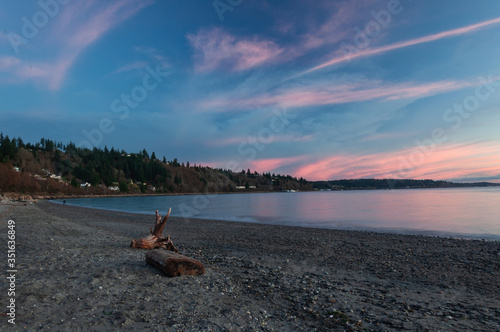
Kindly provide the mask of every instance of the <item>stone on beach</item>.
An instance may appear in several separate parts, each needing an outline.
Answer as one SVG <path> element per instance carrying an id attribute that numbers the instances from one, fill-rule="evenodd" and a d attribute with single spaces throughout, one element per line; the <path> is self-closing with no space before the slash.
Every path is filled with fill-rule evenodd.
<path id="1" fill-rule="evenodd" d="M 157 249 L 148 252 L 146 255 L 146 262 L 151 265 L 156 267 L 166 274 L 167 276 L 172 277 L 184 275 L 202 275 L 205 271 L 203 264 L 199 261 L 191 258 L 171 251 L 161 249 Z"/>

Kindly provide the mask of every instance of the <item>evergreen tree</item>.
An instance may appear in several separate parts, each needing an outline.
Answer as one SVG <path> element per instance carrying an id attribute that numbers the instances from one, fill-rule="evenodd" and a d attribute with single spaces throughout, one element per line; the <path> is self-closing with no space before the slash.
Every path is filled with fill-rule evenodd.
<path id="1" fill-rule="evenodd" d="M 128 186 L 126 182 L 124 181 L 120 181 L 119 186 L 120 193 L 121 192 L 128 192 Z"/>
<path id="2" fill-rule="evenodd" d="M 17 140 L 17 148 L 25 147 L 25 145 L 22 139 L 19 137 Z"/>

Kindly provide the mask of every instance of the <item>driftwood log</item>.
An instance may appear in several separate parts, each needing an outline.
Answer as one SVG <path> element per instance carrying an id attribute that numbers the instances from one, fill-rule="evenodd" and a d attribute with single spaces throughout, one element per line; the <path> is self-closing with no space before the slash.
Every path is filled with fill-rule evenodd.
<path id="1" fill-rule="evenodd" d="M 160 214 L 156 210 L 156 220 L 154 230 L 150 228 L 150 235 L 144 238 L 132 240 L 131 245 L 132 248 L 137 248 L 150 249 L 161 248 L 178 253 L 178 250 L 173 243 L 170 238 L 170 236 L 164 237 L 162 233 L 171 211 L 169 208 L 168 214 L 162 220 Z"/>
<path id="2" fill-rule="evenodd" d="M 173 277 L 185 275 L 189 275 L 196 276 L 204 274 L 205 270 L 203 264 L 199 261 L 171 251 L 158 249 L 149 251 L 146 255 L 146 262 L 151 265 L 157 268 L 170 277 Z"/>

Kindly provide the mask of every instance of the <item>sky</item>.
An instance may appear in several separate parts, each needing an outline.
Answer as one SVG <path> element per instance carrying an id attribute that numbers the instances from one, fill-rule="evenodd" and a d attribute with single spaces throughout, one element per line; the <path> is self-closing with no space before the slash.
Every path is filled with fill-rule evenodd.
<path id="1" fill-rule="evenodd" d="M 11 137 L 20 137 L 26 142 L 38 142 L 42 137 L 83 147 L 113 148 L 131 152 L 154 151 L 157 157 L 237 171 L 246 170 L 285 174 L 312 180 L 371 178 L 412 178 L 469 182 L 482 181 L 500 182 L 500 29 L 500 3 L 496 0 L 471 1 L 353 0 L 346 1 L 322 0 L 251 1 L 243 0 L 188 1 L 132 0 L 87 1 L 66 0 L 14 1 L 0 0 L 0 131 Z"/>

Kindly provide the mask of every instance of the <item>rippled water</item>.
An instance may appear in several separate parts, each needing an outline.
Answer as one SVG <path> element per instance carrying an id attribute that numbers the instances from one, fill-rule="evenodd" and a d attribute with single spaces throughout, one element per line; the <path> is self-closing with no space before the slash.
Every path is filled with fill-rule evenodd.
<path id="1" fill-rule="evenodd" d="M 493 239 L 500 239 L 500 187 L 488 188 L 462 188 L 440 189 L 309 192 L 289 193 L 277 193 L 198 195 L 139 197 L 73 199 L 67 200 L 67 204 L 103 209 L 150 214 L 158 209 L 163 214 L 171 207 L 173 216 L 239 221 L 326 228 L 369 230 L 417 234 L 447 235 Z"/>

